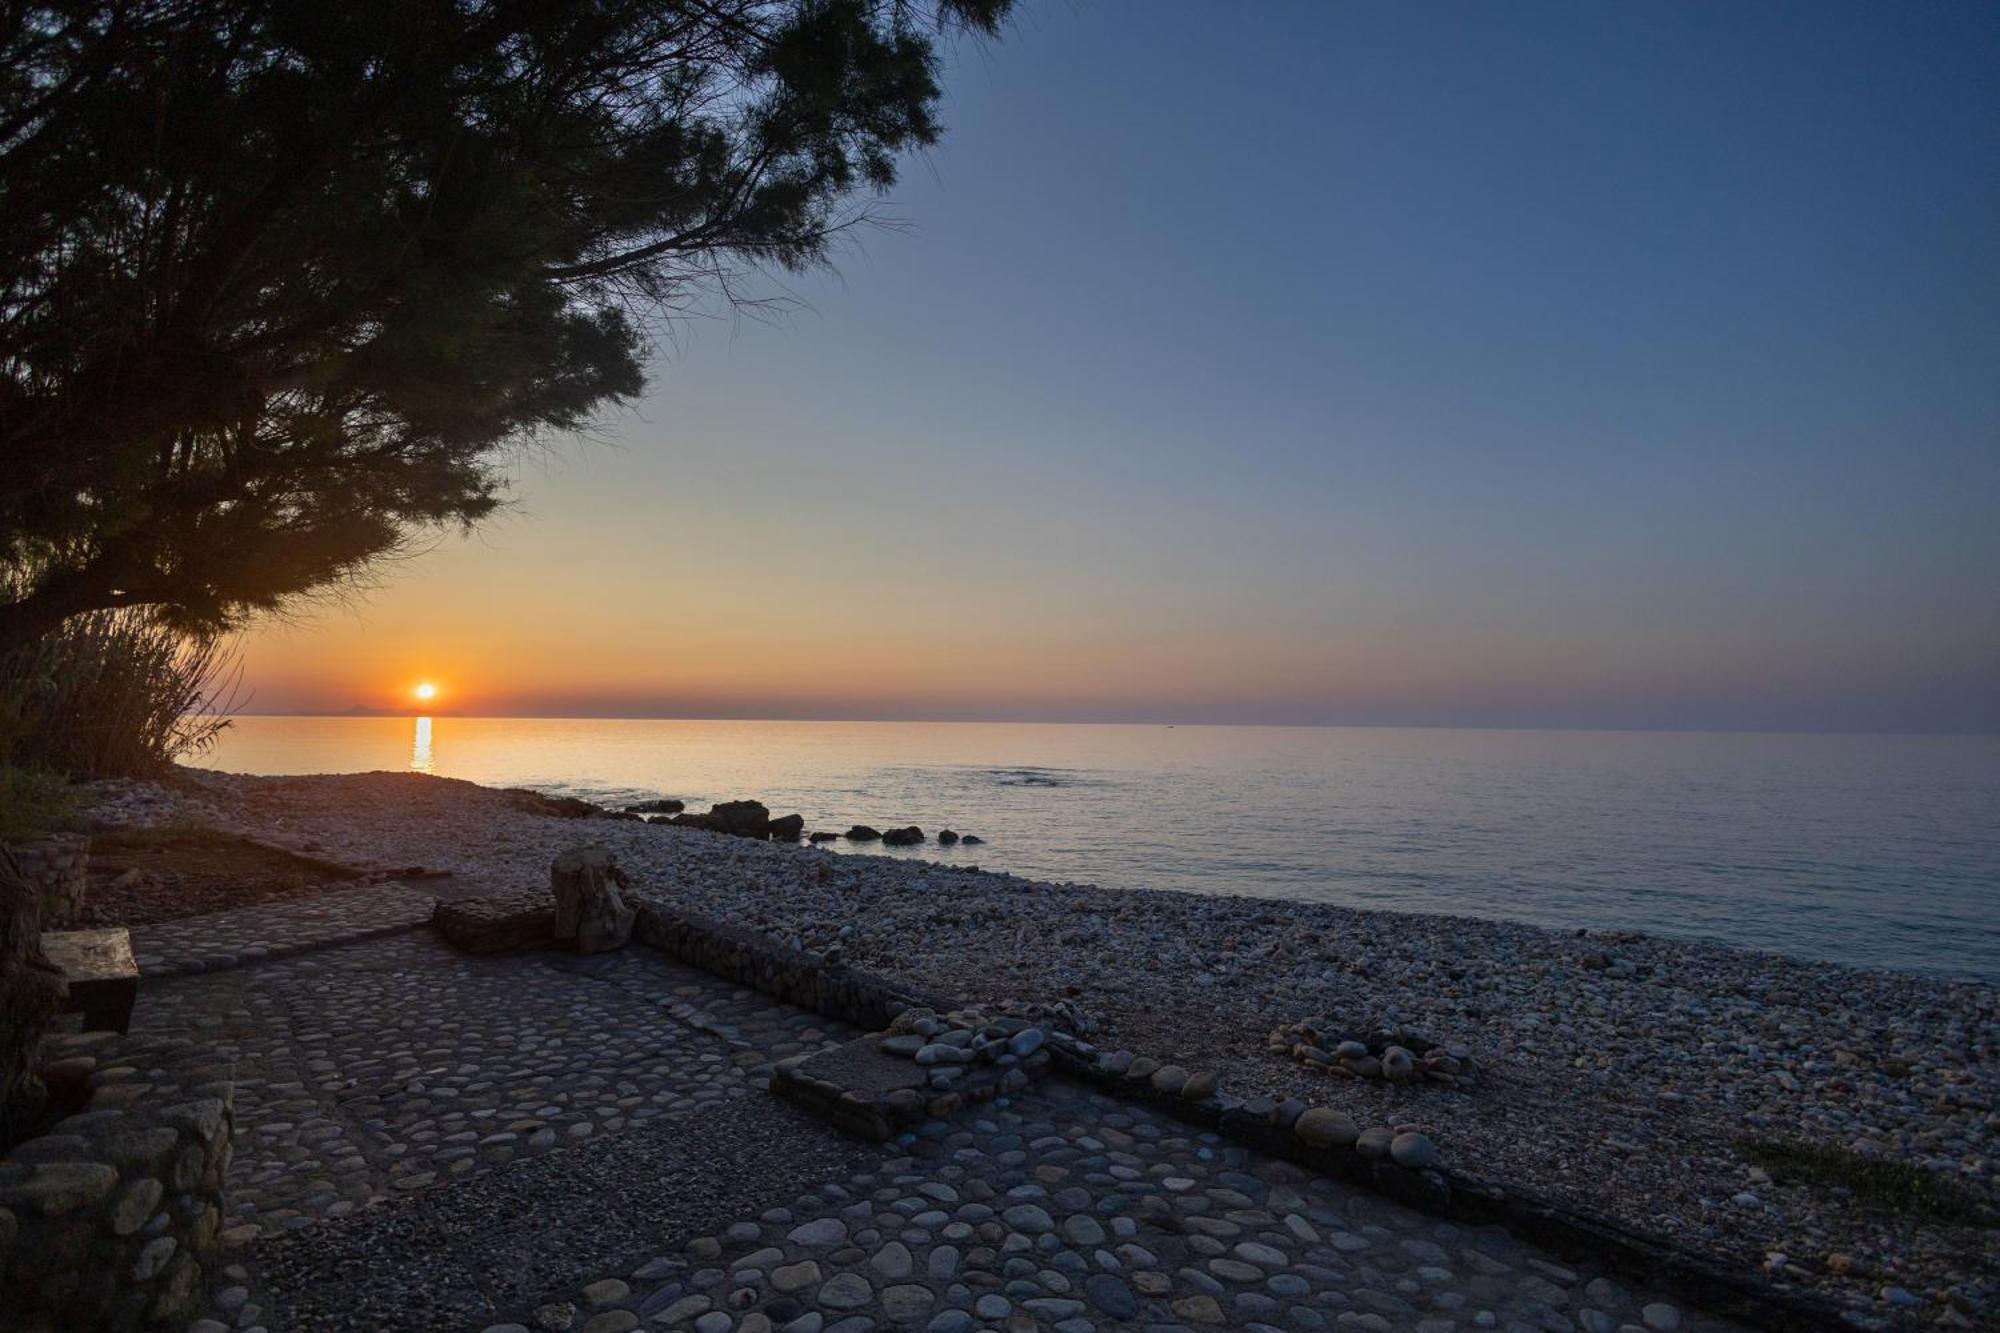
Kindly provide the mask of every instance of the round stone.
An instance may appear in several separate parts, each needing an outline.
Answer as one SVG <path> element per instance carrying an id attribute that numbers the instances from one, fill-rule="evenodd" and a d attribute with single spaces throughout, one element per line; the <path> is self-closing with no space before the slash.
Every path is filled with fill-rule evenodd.
<path id="1" fill-rule="evenodd" d="M 1125 1282 L 1116 1276 L 1108 1273 L 1097 1273 L 1086 1279 L 1084 1286 L 1085 1295 L 1093 1305 L 1110 1318 L 1123 1321 L 1135 1318 L 1139 1308 L 1137 1299 Z"/>
<path id="2" fill-rule="evenodd" d="M 822 1307 L 838 1310 L 854 1309 L 869 1304 L 874 1295 L 872 1285 L 858 1273 L 843 1272 L 826 1281 L 819 1290 L 817 1300 Z"/>
<path id="3" fill-rule="evenodd" d="M 1426 1169 L 1435 1163 L 1437 1156 L 1435 1145 L 1426 1135 L 1416 1132 L 1406 1132 L 1395 1136 L 1390 1144 L 1389 1151 L 1391 1157 L 1398 1165 L 1415 1170 Z"/>
<path id="4" fill-rule="evenodd" d="M 805 1223 L 793 1229 L 786 1238 L 795 1244 L 813 1247 L 832 1247 L 847 1241 L 848 1231 L 846 1224 L 836 1218 L 820 1218 Z"/>
<path id="5" fill-rule="evenodd" d="M 1054 1224 L 1047 1211 L 1038 1205 L 1030 1204 L 1019 1204 L 1006 1208 L 1001 1215 L 1002 1219 L 1010 1228 L 1027 1235 L 1038 1235 L 1054 1230 Z"/>
<path id="6" fill-rule="evenodd" d="M 1363 1131 L 1355 1141 L 1355 1149 L 1366 1157 L 1380 1158 L 1387 1155 L 1395 1135 L 1389 1128 L 1379 1126 Z"/>
<path id="7" fill-rule="evenodd" d="M 1357 1122 L 1346 1113 L 1316 1107 L 1305 1110 L 1294 1123 L 1294 1131 L 1301 1140 L 1310 1146 L 1332 1148 L 1356 1144 L 1361 1132 Z"/>
<path id="8" fill-rule="evenodd" d="M 1088 1214 L 1075 1214 L 1065 1219 L 1062 1225 L 1063 1235 L 1071 1244 L 1086 1247 L 1094 1247 L 1103 1243 L 1107 1236 L 1098 1220 Z"/>
<path id="9" fill-rule="evenodd" d="M 913 1322 L 927 1314 L 935 1302 L 935 1298 L 928 1288 L 915 1284 L 902 1284 L 888 1287 L 882 1294 L 881 1300 L 883 1309 L 890 1319 L 897 1322 Z"/>
<path id="10" fill-rule="evenodd" d="M 801 1290 L 819 1281 L 821 1277 L 821 1269 L 816 1261 L 808 1259 L 799 1262 L 774 1268 L 770 1275 L 771 1287 L 782 1293 L 789 1293 Z"/>
<path id="11" fill-rule="evenodd" d="M 909 1249 L 899 1241 L 890 1241 L 869 1258 L 869 1267 L 883 1278 L 893 1281 L 908 1277 L 913 1268 L 913 1261 Z"/>

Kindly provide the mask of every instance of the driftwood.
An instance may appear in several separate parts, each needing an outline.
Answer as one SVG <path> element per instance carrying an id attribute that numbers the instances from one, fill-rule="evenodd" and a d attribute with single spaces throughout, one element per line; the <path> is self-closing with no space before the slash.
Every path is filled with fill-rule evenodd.
<path id="1" fill-rule="evenodd" d="M 41 947 L 41 888 L 24 874 L 14 856 L 5 846 L 0 846 L 0 1148 L 29 1133 L 44 1112 L 47 1094 L 34 1070 L 34 1060 L 41 1038 L 67 998 L 67 985 L 63 974 L 44 954 Z"/>

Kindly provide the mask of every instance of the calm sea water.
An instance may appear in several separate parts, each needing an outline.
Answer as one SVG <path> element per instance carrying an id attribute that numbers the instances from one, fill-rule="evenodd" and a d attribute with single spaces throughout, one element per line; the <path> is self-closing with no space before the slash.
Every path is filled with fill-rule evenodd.
<path id="1" fill-rule="evenodd" d="M 855 853 L 915 855 L 1057 880 L 1263 896 L 1707 938 L 1807 957 L 2000 981 L 2000 738 L 977 724 L 240 717 L 203 764 L 232 771 L 272 774 L 408 769 L 617 802 L 669 795 L 704 809 L 709 801 L 753 797 L 816 828 L 910 824 L 980 833 L 986 846 Z"/>

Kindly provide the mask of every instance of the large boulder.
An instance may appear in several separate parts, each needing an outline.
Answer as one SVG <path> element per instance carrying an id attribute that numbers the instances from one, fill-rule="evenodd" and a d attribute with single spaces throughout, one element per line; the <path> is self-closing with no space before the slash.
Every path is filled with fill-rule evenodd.
<path id="1" fill-rule="evenodd" d="M 773 839 L 796 840 L 803 835 L 804 827 L 804 820 L 802 815 L 794 813 L 780 818 L 770 820 L 766 828 L 767 836 Z"/>
<path id="2" fill-rule="evenodd" d="M 882 841 L 889 846 L 907 846 L 922 843 L 926 837 L 919 826 L 906 826 L 908 827 L 886 830 L 882 835 Z"/>
<path id="3" fill-rule="evenodd" d="M 575 847 L 557 856 L 551 868 L 551 883 L 556 905 L 554 935 L 558 941 L 574 940 L 579 953 L 596 953 L 620 947 L 628 940 L 637 911 L 625 902 L 618 889 L 630 885 L 629 877 L 619 868 L 610 852 L 600 846 Z"/>

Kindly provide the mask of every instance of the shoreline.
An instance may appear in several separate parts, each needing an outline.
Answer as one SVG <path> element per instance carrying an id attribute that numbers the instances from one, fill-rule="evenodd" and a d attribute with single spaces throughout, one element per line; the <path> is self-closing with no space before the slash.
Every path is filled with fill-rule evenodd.
<path id="1" fill-rule="evenodd" d="M 1098 1026 L 1095 1039 L 1218 1071 L 1230 1092 L 1297 1098 L 1375 1122 L 1421 1125 L 1454 1166 L 1518 1183 L 1563 1203 L 1793 1288 L 1831 1297 L 1870 1319 L 1921 1307 L 1925 1321 L 1969 1328 L 2000 1311 L 2000 1262 L 1993 1257 L 1994 1141 L 2000 1120 L 2000 990 L 1986 983 L 1803 960 L 1706 941 L 1606 932 L 1560 932 L 1521 923 L 1272 899 L 1050 883 L 908 859 L 856 855 L 625 821 L 560 819 L 523 812 L 496 788 L 402 773 L 263 778 L 186 769 L 148 813 L 137 789 L 111 804 L 146 822 L 179 814 L 349 859 L 444 869 L 504 888 L 542 885 L 555 850 L 587 840 L 611 847 L 645 893 L 763 932 L 778 941 L 973 1000 L 1067 997 Z M 1481 1077 L 1470 1089 L 1340 1078 L 1270 1049 L 1271 1030 L 1326 1014 L 1351 1027 L 1396 1023 L 1474 1054 Z M 1746 1142 L 1806 1144 L 1925 1173 L 1986 1210 L 1985 1226 L 1895 1212 L 1749 1159 Z"/>

